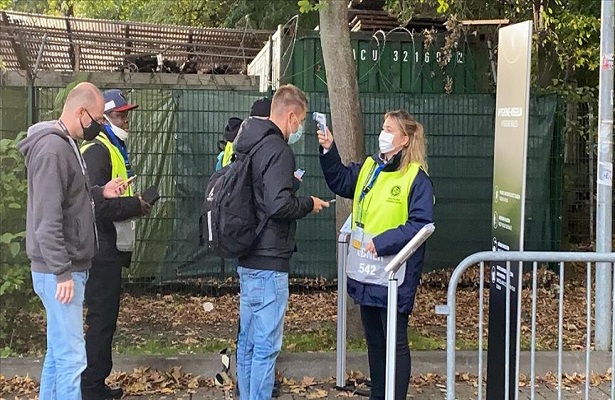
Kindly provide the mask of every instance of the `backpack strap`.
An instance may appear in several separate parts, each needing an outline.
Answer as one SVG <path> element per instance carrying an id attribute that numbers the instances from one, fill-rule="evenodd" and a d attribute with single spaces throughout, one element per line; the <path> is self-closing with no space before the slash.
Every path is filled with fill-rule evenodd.
<path id="1" fill-rule="evenodd" d="M 248 157 L 252 158 L 252 157 L 256 152 L 259 149 L 264 146 L 265 142 L 267 142 L 268 138 L 273 137 L 275 138 L 277 136 L 274 134 L 269 134 L 263 138 L 253 146 L 253 148 L 247 153 Z M 255 237 L 258 237 L 264 228 L 270 217 L 266 215 L 259 223 L 256 229 L 255 233 Z"/>

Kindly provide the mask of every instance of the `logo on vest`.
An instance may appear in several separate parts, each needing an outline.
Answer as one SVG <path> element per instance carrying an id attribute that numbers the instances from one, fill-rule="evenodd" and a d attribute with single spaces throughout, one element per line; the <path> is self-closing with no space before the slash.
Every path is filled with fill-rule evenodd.
<path id="1" fill-rule="evenodd" d="M 391 189 L 390 194 L 395 197 L 398 196 L 401 192 L 401 187 L 398 185 L 396 185 Z"/>

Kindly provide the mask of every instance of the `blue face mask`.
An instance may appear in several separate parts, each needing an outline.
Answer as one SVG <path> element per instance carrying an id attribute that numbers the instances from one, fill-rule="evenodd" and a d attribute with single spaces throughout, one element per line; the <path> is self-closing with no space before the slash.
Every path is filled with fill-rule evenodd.
<path id="1" fill-rule="evenodd" d="M 302 124 L 298 124 L 298 126 L 297 131 L 293 132 L 291 132 L 289 136 L 288 143 L 290 145 L 297 143 L 301 138 L 303 133 L 303 126 Z"/>

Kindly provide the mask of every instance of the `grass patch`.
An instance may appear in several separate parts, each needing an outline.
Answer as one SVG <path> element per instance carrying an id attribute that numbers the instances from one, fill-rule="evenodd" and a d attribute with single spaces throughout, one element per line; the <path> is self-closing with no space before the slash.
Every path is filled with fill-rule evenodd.
<path id="1" fill-rule="evenodd" d="M 413 351 L 438 350 L 442 350 L 446 348 L 446 339 L 438 336 L 431 336 L 427 334 L 415 330 L 409 327 L 408 335 L 408 339 L 410 346 L 410 350 Z"/>
<path id="2" fill-rule="evenodd" d="M 191 354 L 196 354 L 217 353 L 222 349 L 228 347 L 234 347 L 234 340 L 226 339 L 209 338 L 202 340 L 192 340 L 188 343 L 174 341 L 164 337 L 160 336 L 141 339 L 138 344 L 119 341 L 114 345 L 114 350 L 117 354 L 132 355 L 156 355 L 169 356 Z"/>
<path id="3" fill-rule="evenodd" d="M 221 338 L 193 338 L 177 340 L 162 334 L 153 334 L 146 337 L 127 337 L 121 336 L 115 341 L 114 350 L 117 354 L 132 355 L 152 355 L 171 356 L 175 355 L 216 353 L 227 347 L 234 349 L 236 347 L 234 338 L 225 339 Z M 332 352 L 336 350 L 336 332 L 333 327 L 325 325 L 321 328 L 303 332 L 291 331 L 284 334 L 282 350 L 286 352 L 294 353 L 309 352 Z M 408 339 L 412 351 L 441 350 L 445 348 L 445 339 L 436 335 L 431 335 L 409 328 Z M 347 344 L 347 351 L 367 351 L 367 346 L 364 338 L 348 339 Z M 462 346 L 463 350 L 469 346 Z M 457 344 L 463 344 L 459 340 Z"/>

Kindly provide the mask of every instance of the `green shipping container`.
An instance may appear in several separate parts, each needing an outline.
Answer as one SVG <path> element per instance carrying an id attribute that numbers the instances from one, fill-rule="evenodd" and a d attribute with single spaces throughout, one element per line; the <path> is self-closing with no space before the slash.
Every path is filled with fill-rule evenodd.
<path id="1" fill-rule="evenodd" d="M 472 35 L 462 36 L 457 45 L 448 52 L 443 49 L 446 38 L 446 33 L 433 34 L 428 41 L 423 33 L 381 33 L 351 32 L 351 43 L 355 62 L 360 93 L 407 93 L 428 94 L 451 93 L 488 93 L 491 80 L 487 43 Z M 273 69 L 278 68 L 279 84 L 292 83 L 307 92 L 326 92 L 326 75 L 319 34 L 316 30 L 298 34 L 293 46 L 292 38 L 285 35 L 280 44 L 280 65 L 273 65 Z"/>

